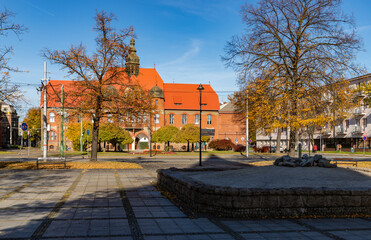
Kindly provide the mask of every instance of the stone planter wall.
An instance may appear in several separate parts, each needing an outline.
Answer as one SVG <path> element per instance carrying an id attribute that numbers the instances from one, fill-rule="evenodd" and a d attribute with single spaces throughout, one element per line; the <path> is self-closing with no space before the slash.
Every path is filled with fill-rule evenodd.
<path id="1" fill-rule="evenodd" d="M 162 189 L 176 194 L 179 199 L 197 212 L 209 214 L 216 216 L 238 218 L 277 218 L 292 217 L 315 216 L 345 216 L 359 214 L 371 215 L 371 189 L 355 189 L 351 190 L 329 189 L 298 188 L 292 189 L 252 189 L 221 187 L 215 187 L 197 182 L 190 178 L 181 174 L 181 170 L 175 169 L 158 170 L 158 186 Z"/>

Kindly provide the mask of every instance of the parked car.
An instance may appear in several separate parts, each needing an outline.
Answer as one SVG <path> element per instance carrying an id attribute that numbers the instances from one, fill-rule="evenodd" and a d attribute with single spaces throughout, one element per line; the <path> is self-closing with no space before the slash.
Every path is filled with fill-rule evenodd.
<path id="1" fill-rule="evenodd" d="M 270 153 L 275 153 L 276 151 L 276 146 L 271 146 L 270 149 Z M 283 153 L 283 148 L 284 147 L 280 146 L 280 153 Z"/>

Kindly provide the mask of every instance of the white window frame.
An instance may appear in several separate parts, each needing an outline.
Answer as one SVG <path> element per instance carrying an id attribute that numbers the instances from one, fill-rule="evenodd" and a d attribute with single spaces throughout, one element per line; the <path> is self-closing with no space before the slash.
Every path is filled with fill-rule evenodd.
<path id="1" fill-rule="evenodd" d="M 107 122 L 109 123 L 113 123 L 112 114 L 108 114 L 107 117 Z"/>
<path id="2" fill-rule="evenodd" d="M 154 117 L 154 120 L 155 124 L 159 124 L 159 115 L 157 112 Z"/>
<path id="3" fill-rule="evenodd" d="M 55 113 L 54 112 L 50 112 L 49 115 L 49 121 L 50 123 L 54 123 L 55 121 Z"/>
<path id="4" fill-rule="evenodd" d="M 169 124 L 173 125 L 174 123 L 174 114 L 169 114 Z"/>
<path id="5" fill-rule="evenodd" d="M 183 125 L 187 124 L 187 114 L 182 114 L 182 123 Z"/>
<path id="6" fill-rule="evenodd" d="M 199 124 L 200 115 L 198 114 L 195 115 L 195 120 L 194 124 Z"/>
<path id="7" fill-rule="evenodd" d="M 211 125 L 212 123 L 212 115 L 210 114 L 208 115 L 207 116 L 207 125 Z"/>

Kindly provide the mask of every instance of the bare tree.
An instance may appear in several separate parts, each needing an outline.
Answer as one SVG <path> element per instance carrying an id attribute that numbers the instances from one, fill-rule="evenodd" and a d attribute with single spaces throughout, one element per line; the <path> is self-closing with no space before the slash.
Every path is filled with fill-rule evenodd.
<path id="1" fill-rule="evenodd" d="M 53 63 L 61 65 L 63 69 L 66 69 L 70 75 L 75 78 L 73 89 L 67 92 L 68 95 L 66 101 L 69 106 L 74 108 L 80 113 L 91 116 L 93 120 L 91 161 L 97 161 L 98 139 L 99 125 L 102 118 L 109 115 L 116 116 L 118 120 L 122 120 L 122 116 L 138 117 L 150 111 L 153 107 L 148 93 L 143 90 L 130 74 L 139 74 L 134 71 L 126 75 L 127 69 L 125 71 L 125 59 L 128 55 L 129 46 L 125 42 L 127 38 L 134 35 L 134 29 L 131 27 L 117 31 L 110 25 L 115 18 L 113 14 L 108 14 L 104 12 L 97 13 L 95 18 L 96 22 L 94 29 L 98 35 L 96 39 L 96 51 L 90 55 L 84 45 L 72 46 L 67 51 L 61 50 L 54 50 L 45 49 L 43 53 L 45 58 L 49 59 Z"/>
<path id="2" fill-rule="evenodd" d="M 358 69 L 353 63 L 356 51 L 361 49 L 360 41 L 355 32 L 354 20 L 341 11 L 341 0 L 260 0 L 256 6 L 250 5 L 243 6 L 241 11 L 242 19 L 246 26 L 246 32 L 241 36 L 234 36 L 231 41 L 226 44 L 226 56 L 223 58 L 227 65 L 235 68 L 242 75 L 239 83 L 242 87 L 249 84 L 249 80 L 262 79 L 267 75 L 266 71 L 269 69 L 271 77 L 266 80 L 273 82 L 271 86 L 281 91 L 281 96 L 286 101 L 287 110 L 284 114 L 290 128 L 290 153 L 294 154 L 297 131 L 301 127 L 300 118 L 303 103 L 327 91 L 321 87 L 334 83 L 339 79 L 343 80 L 346 75 L 353 71 L 357 73 Z M 317 103 L 312 100 L 313 105 Z"/>
<path id="3" fill-rule="evenodd" d="M 9 63 L 9 56 L 13 54 L 13 48 L 10 46 L 6 46 L 0 45 L 0 75 L 1 73 L 0 80 L 0 100 L 9 103 L 13 104 L 20 96 L 20 94 L 18 86 L 14 84 L 11 84 L 9 75 L 11 71 L 12 72 L 18 71 L 18 69 L 14 67 L 9 66 L 8 61 Z M 15 15 L 15 14 L 5 9 L 0 12 L 0 39 L 8 36 L 9 33 L 12 33 L 19 37 L 23 33 L 27 30 L 23 25 L 13 23 L 11 20 Z"/>

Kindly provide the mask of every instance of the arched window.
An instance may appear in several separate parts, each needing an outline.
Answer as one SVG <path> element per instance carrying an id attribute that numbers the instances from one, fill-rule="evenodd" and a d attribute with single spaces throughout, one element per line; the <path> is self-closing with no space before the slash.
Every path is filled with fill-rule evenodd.
<path id="1" fill-rule="evenodd" d="M 207 124 L 210 125 L 212 124 L 212 115 L 207 115 Z"/>
<path id="2" fill-rule="evenodd" d="M 55 121 L 55 113 L 54 112 L 50 112 L 49 115 L 49 121 L 50 123 L 54 123 Z"/>
<path id="3" fill-rule="evenodd" d="M 108 124 L 109 123 L 113 123 L 112 114 L 108 114 L 107 119 Z"/>

